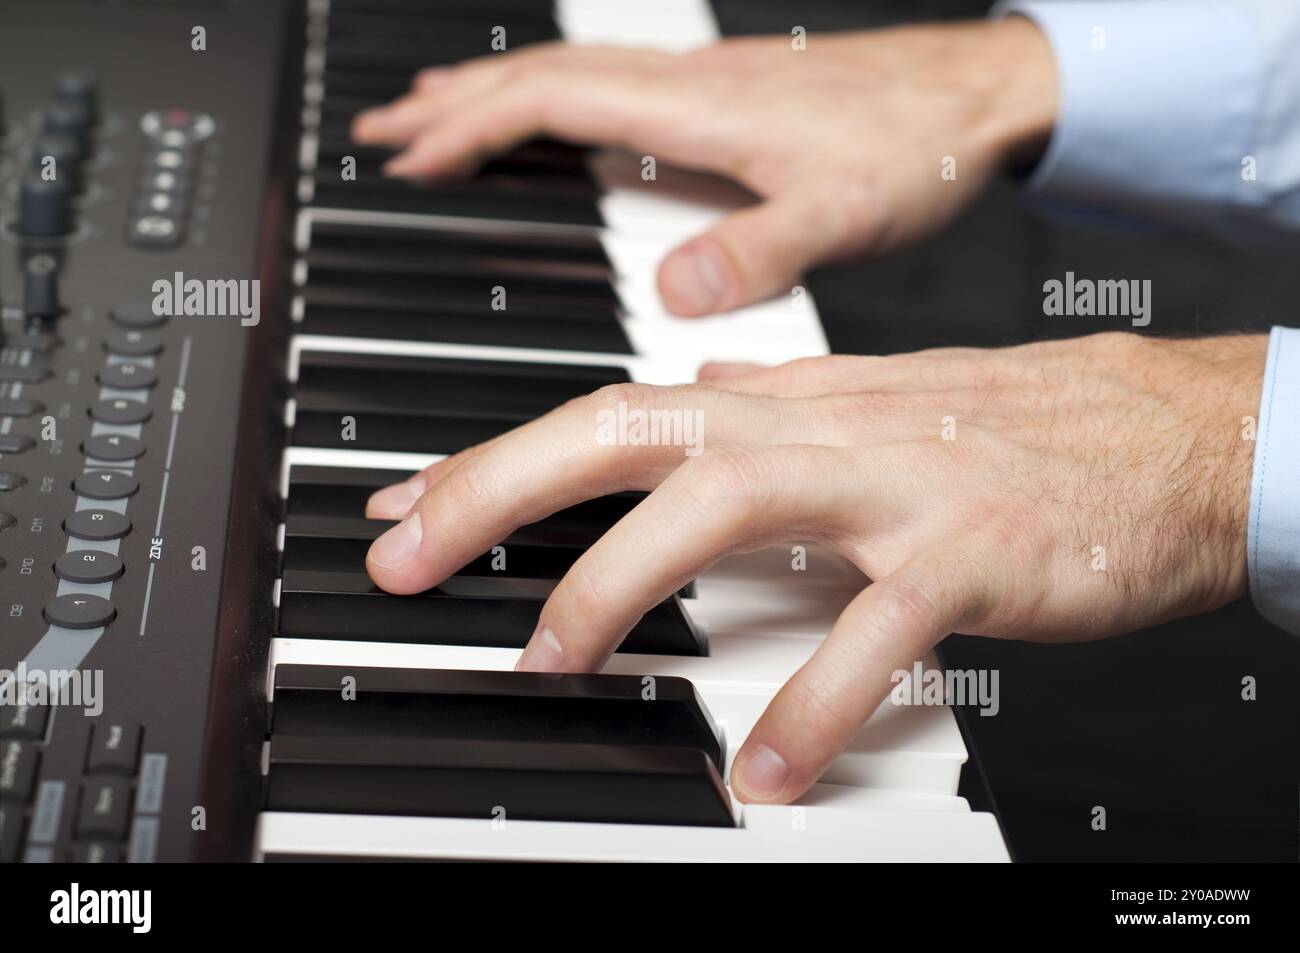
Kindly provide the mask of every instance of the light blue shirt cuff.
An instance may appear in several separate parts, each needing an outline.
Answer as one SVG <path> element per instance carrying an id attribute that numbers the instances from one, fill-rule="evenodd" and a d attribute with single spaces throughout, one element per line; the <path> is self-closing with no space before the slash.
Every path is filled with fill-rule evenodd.
<path id="1" fill-rule="evenodd" d="M 993 8 L 993 17 L 1016 13 L 1031 18 L 1048 39 L 1056 60 L 1059 88 L 1059 116 L 1045 154 L 1026 184 L 1030 191 L 1074 203 L 1103 203 L 1184 216 L 1198 205 L 1200 213 L 1213 212 L 1215 206 L 1263 204 L 1266 190 L 1243 176 L 1243 164 L 1256 138 L 1265 61 L 1259 50 L 1252 18 L 1235 0 L 1098 0 L 1094 2 L 1006 0 Z"/>
<path id="2" fill-rule="evenodd" d="M 1248 524 L 1247 555 L 1250 592 L 1255 605 L 1265 618 L 1291 633 L 1300 634 L 1300 329 L 1274 328 L 1271 332 L 1257 428 Z"/>

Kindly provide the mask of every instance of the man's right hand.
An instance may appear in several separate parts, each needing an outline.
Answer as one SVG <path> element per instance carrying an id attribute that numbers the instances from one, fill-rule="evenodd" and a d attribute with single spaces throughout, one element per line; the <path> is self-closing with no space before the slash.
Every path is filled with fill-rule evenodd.
<path id="1" fill-rule="evenodd" d="M 726 310 L 788 291 L 811 265 L 828 259 L 887 251 L 937 231 L 954 218 L 1010 158 L 1040 150 L 1055 121 L 1057 97 L 1054 61 L 1047 41 L 1029 21 L 1015 16 L 1004 21 L 896 28 L 862 33 L 812 36 L 797 50 L 789 37 L 730 40 L 686 54 L 550 43 L 419 73 L 408 96 L 357 117 L 352 131 L 357 142 L 402 148 L 385 170 L 395 176 L 418 177 L 466 173 L 488 158 L 536 136 L 621 148 L 662 161 L 730 176 L 757 193 L 764 201 L 730 215 L 673 251 L 660 266 L 658 285 L 668 309 L 687 317 Z"/>

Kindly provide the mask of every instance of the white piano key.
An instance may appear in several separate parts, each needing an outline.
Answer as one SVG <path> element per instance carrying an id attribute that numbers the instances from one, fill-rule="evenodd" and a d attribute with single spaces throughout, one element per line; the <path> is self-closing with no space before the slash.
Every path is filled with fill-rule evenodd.
<path id="1" fill-rule="evenodd" d="M 955 721 L 947 707 L 897 706 L 887 698 L 822 775 L 823 783 L 854 787 L 948 796 L 956 794 L 967 753 Z M 706 705 L 723 732 L 726 748 L 726 776 L 728 780 L 735 756 L 771 698 L 754 694 L 700 691 Z"/>
<path id="2" fill-rule="evenodd" d="M 579 0 L 556 0 L 556 17 L 565 38 L 572 42 L 653 47 L 669 50 L 685 50 L 710 43 L 717 38 L 718 30 L 711 8 L 702 0 Z"/>
<path id="3" fill-rule="evenodd" d="M 288 498 L 289 471 L 294 465 L 414 471 L 421 470 L 445 458 L 443 454 L 428 454 L 289 446 L 285 450 L 281 460 L 280 486 L 282 498 Z"/>
<path id="4" fill-rule="evenodd" d="M 518 821 L 495 825 L 489 820 L 266 812 L 258 819 L 257 860 L 270 853 L 333 856 L 514 861 L 663 862 L 865 862 L 943 861 L 948 862 L 1005 862 L 1009 859 L 994 817 L 989 814 L 954 811 L 914 811 L 805 807 L 798 821 L 787 808 L 745 808 L 742 826 L 737 829 Z"/>
<path id="5" fill-rule="evenodd" d="M 816 783 L 792 806 L 910 811 L 950 811 L 964 813 L 970 813 L 970 805 L 965 799 L 957 796 L 929 794 L 873 788 L 864 788 L 838 784 Z"/>

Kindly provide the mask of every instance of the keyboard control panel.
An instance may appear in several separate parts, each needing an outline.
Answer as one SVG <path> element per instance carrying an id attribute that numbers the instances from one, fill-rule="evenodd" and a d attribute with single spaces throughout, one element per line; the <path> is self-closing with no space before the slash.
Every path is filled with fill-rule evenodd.
<path id="1" fill-rule="evenodd" d="M 279 415 L 267 394 L 258 419 L 240 418 L 244 370 L 265 329 L 245 326 L 236 316 L 167 308 L 175 284 L 192 278 L 258 288 L 269 310 L 277 277 L 262 270 L 281 237 L 268 217 L 275 181 L 280 80 L 289 42 L 289 5 L 226 1 L 204 11 L 206 28 L 259 36 L 260 43 L 199 53 L 188 42 L 194 10 L 153 6 L 0 1 L 6 52 L 0 64 L 0 594 L 0 861 L 142 861 L 247 854 L 256 796 L 256 752 L 211 734 L 211 712 L 226 707 L 230 724 L 257 715 L 257 687 L 220 688 L 231 654 L 220 633 L 246 627 L 254 602 L 247 580 L 239 611 L 221 597 L 236 567 L 227 564 L 228 539 L 241 513 L 262 503 L 255 488 L 236 506 L 237 447 L 271 430 Z M 58 61 L 49 61 L 52 36 L 58 36 Z"/>

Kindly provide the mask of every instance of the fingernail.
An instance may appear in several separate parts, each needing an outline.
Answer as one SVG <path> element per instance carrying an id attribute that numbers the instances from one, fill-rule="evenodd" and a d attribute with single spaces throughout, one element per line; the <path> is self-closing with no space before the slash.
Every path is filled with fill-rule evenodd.
<path id="1" fill-rule="evenodd" d="M 718 260 L 716 252 L 697 246 L 687 246 L 669 256 L 664 262 L 660 273 L 661 291 L 674 309 L 695 312 L 706 312 L 717 309 L 721 305 L 726 289 L 726 278 L 722 263 Z"/>
<path id="2" fill-rule="evenodd" d="M 396 526 L 391 528 L 377 539 L 370 548 L 368 556 L 370 561 L 387 570 L 398 569 L 418 553 L 422 535 L 421 519 L 418 512 L 412 512 Z"/>
<path id="3" fill-rule="evenodd" d="M 789 766 L 779 753 L 767 746 L 760 744 L 743 762 L 740 767 L 740 792 L 747 797 L 760 800 L 772 800 L 780 795 L 790 775 Z"/>
<path id="4" fill-rule="evenodd" d="M 515 666 L 515 671 L 540 672 L 562 672 L 564 660 L 563 648 L 555 634 L 548 625 L 535 632 Z"/>
<path id="5" fill-rule="evenodd" d="M 417 473 L 406 481 L 386 487 L 374 493 L 368 500 L 367 509 L 377 514 L 381 517 L 398 518 L 404 517 L 426 489 L 424 473 Z"/>

